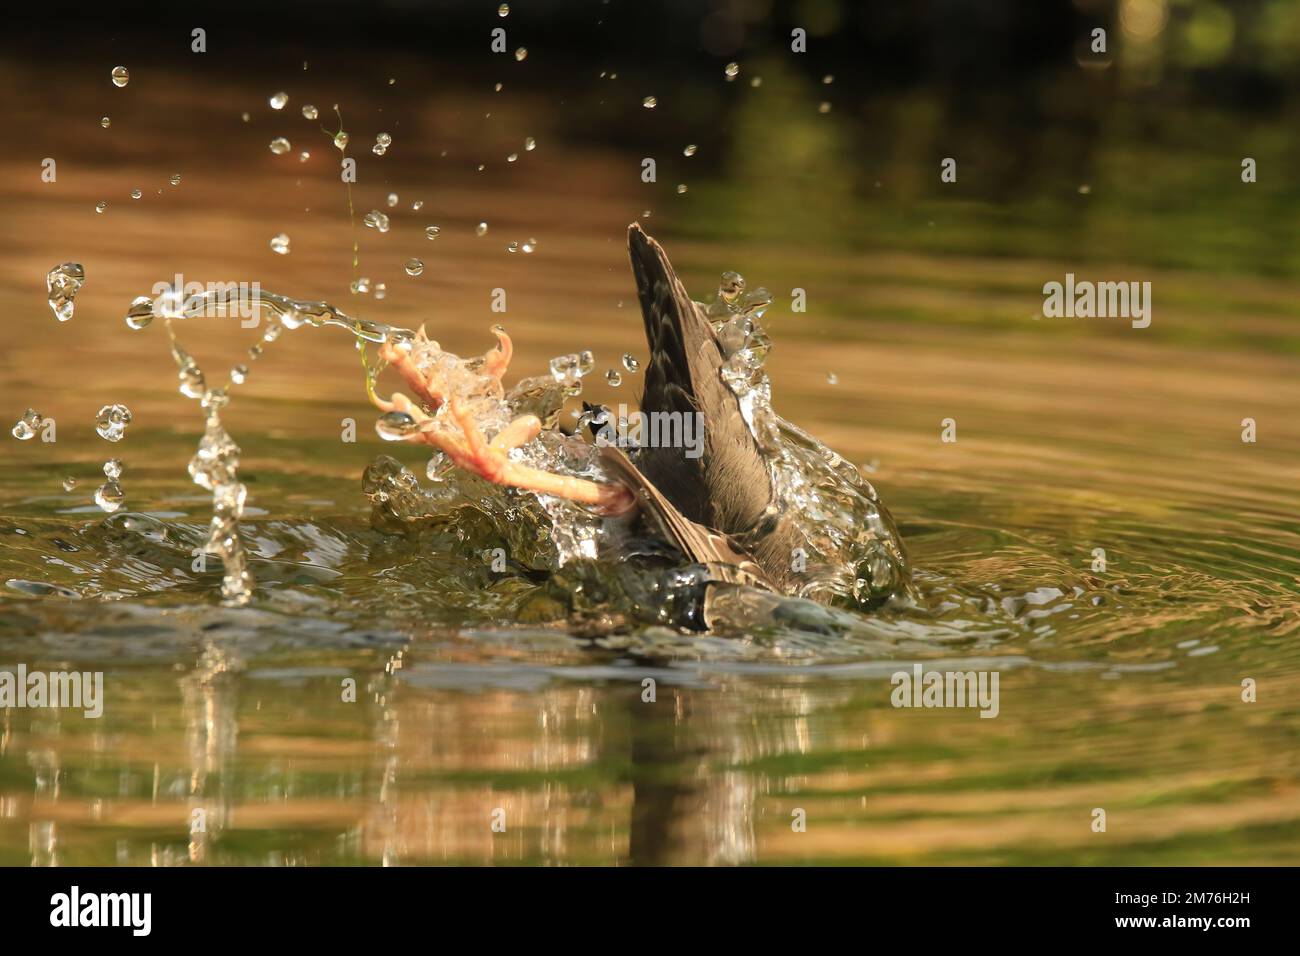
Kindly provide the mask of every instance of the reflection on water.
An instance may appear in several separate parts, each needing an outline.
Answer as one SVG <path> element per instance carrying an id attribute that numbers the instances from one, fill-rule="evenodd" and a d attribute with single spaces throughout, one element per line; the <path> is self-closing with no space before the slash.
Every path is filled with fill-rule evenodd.
<path id="1" fill-rule="evenodd" d="M 1160 665 L 1135 666 L 1112 681 L 996 660 L 1004 673 L 1003 716 L 992 722 L 965 714 L 909 714 L 887 706 L 887 682 L 867 668 L 804 674 L 725 667 L 628 668 L 615 661 L 543 669 L 476 657 L 472 638 L 395 651 L 335 653 L 332 665 L 254 667 L 209 639 L 194 672 L 169 679 L 153 671 L 114 679 L 117 704 L 102 724 L 5 719 L 4 862 L 13 864 L 346 863 L 480 863 L 1013 862 L 1284 861 L 1295 846 L 1294 758 L 1287 745 L 1295 720 L 1270 707 L 1238 725 L 1231 682 L 1220 695 L 1156 678 Z M 1108 809 L 1109 833 L 1091 834 L 1088 815 L 1095 805 Z M 342 674 L 358 679 L 358 702 L 340 702 Z M 642 674 L 660 682 L 655 704 L 642 701 Z M 1267 681 L 1280 696 L 1295 693 L 1295 679 Z M 792 813 L 806 811 L 807 833 L 791 830 Z M 205 829 L 191 833 L 195 809 L 204 811 Z"/>
<path id="2" fill-rule="evenodd" d="M 22 103 L 73 115 L 39 65 L 0 70 L 15 98 L 14 139 L 38 141 L 71 170 L 54 192 L 39 192 L 27 156 L 1 156 L 0 308 L 14 319 L 0 376 L 0 403 L 16 420 L 29 405 L 59 421 L 58 443 L 5 441 L 0 466 L 0 665 L 106 671 L 104 718 L 57 710 L 0 710 L 0 863 L 24 865 L 239 863 L 1261 863 L 1293 861 L 1300 842 L 1296 759 L 1300 548 L 1296 531 L 1296 265 L 1275 231 L 1298 200 L 1265 183 L 1240 202 L 1219 187 L 1202 137 L 1173 122 L 1138 140 L 1117 135 L 1101 107 L 1027 131 L 925 93 L 816 108 L 830 94 L 757 60 L 744 73 L 762 75 L 689 159 L 690 191 L 639 183 L 637 146 L 594 149 L 573 116 L 537 100 L 438 85 L 431 98 L 356 93 L 310 73 L 292 102 L 342 102 L 357 143 L 393 127 L 395 146 L 357 187 L 357 209 L 387 208 L 391 231 L 359 230 L 361 271 L 389 294 L 351 297 L 353 232 L 324 134 L 266 111 L 267 88 L 209 76 L 200 85 L 133 69 L 129 99 L 82 109 L 102 148 Z M 355 445 L 338 441 L 343 419 L 370 420 L 359 363 L 346 335 L 300 337 L 259 362 L 223 418 L 243 446 L 246 545 L 260 588 L 248 608 L 218 606 L 219 569 L 193 570 L 211 506 L 185 479 L 198 427 L 158 328 L 131 333 L 120 318 L 132 298 L 161 279 L 260 281 L 395 326 L 429 325 L 450 348 L 466 353 L 493 321 L 489 291 L 508 286 L 519 373 L 542 373 L 553 354 L 591 348 L 604 369 L 644 350 L 621 237 L 645 208 L 697 296 L 730 267 L 778 292 L 769 316 L 775 408 L 866 469 L 900 523 L 917 568 L 920 608 L 869 617 L 794 609 L 733 634 L 701 638 L 598 616 L 568 628 L 555 584 L 523 575 L 495 581 L 461 550 L 454 521 L 403 537 L 371 528 L 359 476 L 382 447 L 364 426 Z M 1091 269 L 1154 283 L 1151 329 L 1039 319 L 1042 283 Z M 1000 715 L 890 707 L 890 675 L 913 664 L 1001 672 Z M 90 500 L 109 447 L 93 432 L 94 409 L 121 402 L 134 413 L 129 434 L 112 448 L 128 475 L 124 512 L 108 518 Z M 185 344 L 217 370 L 240 361 L 252 333 L 234 323 L 187 324 Z M 917 173 L 956 128 L 988 161 L 964 165 L 957 202 Z M 72 319 L 55 321 L 39 277 L 74 260 L 86 269 Z M 1290 137 L 1249 129 L 1263 168 L 1284 163 Z M 616 389 L 594 374 L 585 398 L 617 405 L 640 386 L 630 372 Z M 265 149 L 277 134 L 311 146 L 307 163 Z M 509 255 L 509 242 L 538 236 L 533 255 Z M 1245 417 L 1259 422 L 1258 443 L 1239 441 Z M 126 200 L 138 177 L 164 191 Z M 946 417 L 959 423 L 955 445 L 938 441 Z M 808 312 L 789 310 L 793 288 L 808 291 Z M 660 92 L 655 121 L 672 115 L 674 97 Z M 1258 703 L 1241 702 L 1242 679 L 1257 681 Z M 280 233 L 293 237 L 288 256 L 269 248 Z M 1090 828 L 1096 807 L 1109 815 L 1105 834 Z M 531 135 L 538 147 L 503 163 Z M 421 454 L 396 451 L 417 472 Z"/>

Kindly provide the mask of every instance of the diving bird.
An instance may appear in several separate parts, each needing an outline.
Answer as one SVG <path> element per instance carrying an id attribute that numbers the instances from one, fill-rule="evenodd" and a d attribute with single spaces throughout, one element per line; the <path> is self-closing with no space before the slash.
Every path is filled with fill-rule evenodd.
<path id="1" fill-rule="evenodd" d="M 607 408 L 592 423 L 605 481 L 554 473 L 513 458 L 509 453 L 535 439 L 543 426 L 535 415 L 520 415 L 487 440 L 472 411 L 485 382 L 497 397 L 512 352 L 509 338 L 497 327 L 498 348 L 464 364 L 422 337 L 413 353 L 388 343 L 379 354 L 402 374 L 420 400 L 419 405 L 400 394 L 375 403 L 384 411 L 401 415 L 409 438 L 438 447 L 456 464 L 491 481 L 585 503 L 609 518 L 644 518 L 691 563 L 704 566 L 712 583 L 752 586 L 780 594 L 838 597 L 859 608 L 871 608 L 910 590 L 907 560 L 896 525 L 870 485 L 837 456 L 773 413 L 775 442 L 793 441 L 814 452 L 799 459 L 799 483 L 816 491 L 831 488 L 830 497 L 812 498 L 819 511 L 834 511 L 841 523 L 863 525 L 825 531 L 836 519 L 817 514 L 817 542 L 810 540 L 809 517 L 799 512 L 810 500 L 779 488 L 773 447 L 762 447 L 724 373 L 729 357 L 708 315 L 689 297 L 661 245 L 634 223 L 628 229 L 628 247 L 649 349 L 640 408 L 643 415 L 698 416 L 703 438 L 699 447 L 649 443 L 626 450 L 607 440 Z M 434 417 L 444 403 L 451 415 Z M 810 575 L 807 558 L 819 567 Z"/>
<path id="2" fill-rule="evenodd" d="M 718 581 L 759 586 L 783 594 L 799 594 L 807 583 L 806 568 L 796 557 L 810 545 L 794 510 L 799 506 L 778 494 L 771 465 L 744 416 L 739 397 L 722 377 L 728 356 L 707 314 L 689 297 L 660 244 L 633 223 L 628 231 L 628 248 L 642 312 L 649 353 L 641 402 L 641 413 L 699 414 L 703 419 L 703 452 L 690 458 L 681 448 L 648 445 L 626 455 L 618 448 L 603 451 L 607 470 L 637 494 L 643 509 L 653 515 L 669 540 L 691 561 L 705 565 Z M 878 527 L 867 553 L 822 556 L 856 564 L 847 596 L 855 606 L 868 607 L 909 589 L 906 556 L 895 524 L 868 484 L 865 503 Z"/>

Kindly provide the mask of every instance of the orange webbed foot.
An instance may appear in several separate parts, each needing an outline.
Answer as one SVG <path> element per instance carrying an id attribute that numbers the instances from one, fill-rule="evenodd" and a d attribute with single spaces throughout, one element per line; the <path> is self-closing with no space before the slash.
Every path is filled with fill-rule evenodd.
<path id="1" fill-rule="evenodd" d="M 635 496 L 622 484 L 596 482 L 588 479 L 556 474 L 510 460 L 510 452 L 535 439 L 542 429 L 538 417 L 526 414 L 513 420 L 489 441 L 458 395 L 449 392 L 436 362 L 423 374 L 408 351 L 387 342 L 380 348 L 380 356 L 396 369 L 429 411 L 436 413 L 444 404 L 454 428 L 443 425 L 400 392 L 387 401 L 373 397 L 374 404 L 383 411 L 408 413 L 419 427 L 404 439 L 422 442 L 443 451 L 456 466 L 495 483 L 584 503 L 612 516 L 625 513 L 635 505 Z M 474 374 L 489 378 L 499 399 L 503 392 L 501 381 L 513 355 L 511 339 L 499 325 L 493 329 L 499 343 L 476 363 L 469 363 Z M 422 327 L 413 349 L 430 346 L 440 352 L 437 342 L 429 342 Z"/>

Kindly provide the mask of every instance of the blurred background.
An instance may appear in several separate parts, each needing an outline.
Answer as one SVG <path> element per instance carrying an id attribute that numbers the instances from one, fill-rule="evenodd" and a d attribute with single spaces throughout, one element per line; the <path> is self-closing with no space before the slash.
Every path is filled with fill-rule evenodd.
<path id="1" fill-rule="evenodd" d="M 99 723 L 55 712 L 4 711 L 0 731 L 0 863 L 504 862 L 1273 863 L 1293 861 L 1300 837 L 1296 763 L 1300 539 L 1296 536 L 1300 282 L 1300 6 L 1290 0 L 982 0 L 512 3 L 319 2 L 248 6 L 138 4 L 6 14 L 0 69 L 6 147 L 0 154 L 0 411 L 15 422 L 29 405 L 58 421 L 58 443 L 0 442 L 0 665 L 108 667 L 112 702 Z M 641 385 L 620 357 L 646 357 L 624 238 L 634 220 L 663 242 L 695 298 L 710 299 L 726 269 L 770 290 L 774 406 L 864 469 L 900 522 L 929 602 L 921 611 L 845 637 L 781 631 L 725 643 L 650 632 L 593 647 L 560 630 L 516 630 L 513 617 L 427 600 L 437 568 L 369 531 L 359 474 L 382 451 L 422 473 L 422 454 L 375 438 L 356 352 L 342 333 L 301 329 L 266 349 L 222 417 L 243 449 L 252 545 L 272 586 L 244 612 L 217 607 L 214 580 L 103 515 L 90 500 L 107 453 L 122 457 L 128 508 L 198 534 L 209 504 L 184 473 L 203 419 L 180 394 L 163 329 L 127 329 L 126 306 L 162 280 L 241 282 L 429 333 L 458 354 L 482 352 L 500 320 L 516 341 L 515 375 L 543 374 L 550 357 L 589 348 L 597 355 L 583 398 L 634 404 Z M 1003 670 L 1001 717 L 890 709 L 888 674 L 917 660 Z M 1153 322 L 1042 318 L 1043 284 L 1079 279 L 1152 282 Z M 246 359 L 258 332 L 206 318 L 177 329 L 212 381 Z M 86 266 L 73 320 L 58 324 L 46 305 L 45 273 L 67 260 Z M 110 448 L 93 431 L 95 409 L 116 401 L 134 412 L 126 441 Z M 349 194 L 331 137 L 342 127 L 359 174 Z M 360 703 L 339 708 L 338 681 L 359 677 Z M 638 698 L 644 675 L 661 682 L 653 717 Z M 188 832 L 193 807 L 209 808 L 208 833 Z M 509 836 L 487 829 L 496 806 L 509 812 Z M 1242 677 L 1260 681 L 1259 703 L 1240 702 Z M 1111 813 L 1110 833 L 1090 831 L 1096 806 Z M 794 807 L 809 811 L 809 832 L 790 832 Z M 390 217 L 387 233 L 362 224 L 372 209 Z M 506 315 L 490 311 L 492 289 L 508 290 Z M 356 444 L 338 441 L 346 417 L 358 421 Z M 943 159 L 957 160 L 957 182 L 940 182 Z M 44 158 L 57 160 L 57 183 L 41 181 Z M 949 417 L 960 440 L 939 441 Z"/>

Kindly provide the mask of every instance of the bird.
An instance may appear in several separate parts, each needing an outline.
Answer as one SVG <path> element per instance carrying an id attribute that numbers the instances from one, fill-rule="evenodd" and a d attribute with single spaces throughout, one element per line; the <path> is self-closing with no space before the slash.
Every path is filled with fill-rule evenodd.
<path id="1" fill-rule="evenodd" d="M 633 492 L 667 537 L 688 560 L 704 565 L 718 582 L 760 587 L 780 594 L 797 593 L 804 582 L 804 569 L 791 557 L 808 544 L 789 503 L 780 499 L 768 461 L 742 411 L 739 397 L 723 377 L 728 356 L 708 316 L 687 292 L 661 245 L 634 222 L 628 229 L 628 250 L 639 299 L 649 353 L 640 405 L 642 414 L 702 415 L 703 451 L 693 458 L 678 447 L 649 445 L 627 453 L 615 446 L 601 451 L 606 470 Z M 892 519 L 881 505 L 882 523 L 895 545 L 888 594 L 907 592 L 906 556 Z M 879 602 L 881 589 L 869 589 L 856 604 L 867 606 Z"/>
<path id="2" fill-rule="evenodd" d="M 910 571 L 898 528 L 868 482 L 812 437 L 772 414 L 773 437 L 764 446 L 726 375 L 730 356 L 707 313 L 690 297 L 661 245 L 634 222 L 628 229 L 628 249 L 649 352 L 639 410 L 645 416 L 696 417 L 700 442 L 647 442 L 626 449 L 610 436 L 609 409 L 587 406 L 604 481 L 545 470 L 520 461 L 510 453 L 537 438 L 543 426 L 536 414 L 519 414 L 487 438 L 474 408 L 499 407 L 504 393 L 501 383 L 512 354 L 511 340 L 499 326 L 493 329 L 499 345 L 480 359 L 460 360 L 418 332 L 413 350 L 386 343 L 379 354 L 406 379 L 418 402 L 397 393 L 388 401 L 371 394 L 390 428 L 400 425 L 402 437 L 437 447 L 456 465 L 494 483 L 583 503 L 610 520 L 647 522 L 691 564 L 704 566 L 708 585 L 718 588 L 749 587 L 787 596 L 815 596 L 869 610 L 890 599 L 911 594 Z M 783 444 L 791 439 L 812 453 L 794 457 L 804 486 L 832 489 L 840 522 L 861 525 L 812 542 L 804 500 L 776 481 Z M 814 550 L 822 568 L 811 575 L 804 559 Z M 827 501 L 813 499 L 820 512 Z"/>

